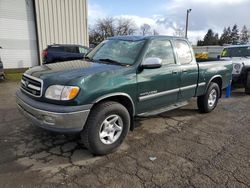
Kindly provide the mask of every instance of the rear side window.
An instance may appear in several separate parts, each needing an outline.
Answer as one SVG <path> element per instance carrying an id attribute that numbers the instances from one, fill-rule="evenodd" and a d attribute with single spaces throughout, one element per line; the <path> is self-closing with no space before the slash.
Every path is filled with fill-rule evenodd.
<path id="1" fill-rule="evenodd" d="M 54 46 L 52 46 L 48 48 L 49 51 L 54 52 L 64 52 L 64 47 Z"/>
<path id="2" fill-rule="evenodd" d="M 175 64 L 175 61 L 173 49 L 170 41 L 166 40 L 153 40 L 149 45 L 148 51 L 147 52 L 145 58 L 158 58 L 162 59 L 162 64 Z"/>
<path id="3" fill-rule="evenodd" d="M 192 62 L 192 55 L 191 50 L 187 42 L 183 40 L 175 40 L 174 43 L 175 43 L 176 51 L 180 64 L 188 64 Z"/>
<path id="4" fill-rule="evenodd" d="M 74 53 L 79 53 L 79 47 L 69 46 L 67 47 L 65 47 L 65 52 Z"/>
<path id="5" fill-rule="evenodd" d="M 79 52 L 85 54 L 89 51 L 88 50 L 87 48 L 79 47 Z"/>

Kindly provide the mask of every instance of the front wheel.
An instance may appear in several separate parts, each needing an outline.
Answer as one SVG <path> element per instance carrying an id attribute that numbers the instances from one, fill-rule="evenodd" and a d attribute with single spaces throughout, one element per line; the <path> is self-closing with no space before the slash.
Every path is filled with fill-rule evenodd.
<path id="1" fill-rule="evenodd" d="M 91 112 L 87 122 L 84 129 L 81 134 L 81 138 L 84 144 L 93 154 L 100 155 L 104 155 L 113 152 L 121 145 L 125 138 L 129 130 L 130 124 L 130 117 L 129 113 L 125 107 L 119 103 L 111 101 L 107 101 L 102 103 L 101 103 L 94 107 L 94 108 Z"/>
<path id="2" fill-rule="evenodd" d="M 250 70 L 247 74 L 246 78 L 245 89 L 245 93 L 248 95 L 250 95 Z"/>
<path id="3" fill-rule="evenodd" d="M 208 113 L 214 110 L 217 105 L 219 99 L 220 93 L 220 89 L 217 83 L 212 82 L 209 86 L 205 95 L 201 96 L 198 97 L 197 102 L 199 110 L 202 113 Z"/>

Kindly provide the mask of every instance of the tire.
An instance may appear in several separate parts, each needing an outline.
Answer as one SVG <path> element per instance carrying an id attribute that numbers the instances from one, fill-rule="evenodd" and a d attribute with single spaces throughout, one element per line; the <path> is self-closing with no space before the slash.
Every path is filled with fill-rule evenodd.
<path id="1" fill-rule="evenodd" d="M 92 153 L 96 155 L 103 155 L 108 154 L 113 152 L 121 145 L 125 138 L 128 133 L 130 126 L 130 116 L 128 110 L 124 106 L 119 103 L 110 101 L 108 101 L 98 104 L 91 111 L 84 129 L 81 133 L 81 138 L 83 143 L 88 150 Z"/>
<path id="2" fill-rule="evenodd" d="M 198 108 L 201 113 L 208 113 L 212 111 L 216 108 L 219 99 L 220 93 L 220 89 L 217 83 L 211 82 L 209 86 L 205 95 L 201 96 L 198 97 L 197 102 Z"/>
<path id="3" fill-rule="evenodd" d="M 5 75 L 1 75 L 0 78 L 0 80 L 5 80 Z"/>
<path id="4" fill-rule="evenodd" d="M 248 72 L 247 73 L 246 78 L 245 89 L 245 93 L 248 95 L 250 95 L 250 71 Z"/>

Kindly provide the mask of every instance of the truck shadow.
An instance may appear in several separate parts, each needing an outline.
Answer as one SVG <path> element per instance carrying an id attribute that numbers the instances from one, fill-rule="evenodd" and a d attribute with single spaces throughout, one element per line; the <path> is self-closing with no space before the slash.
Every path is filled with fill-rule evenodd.
<path id="1" fill-rule="evenodd" d="M 81 142 L 80 134 L 63 134 L 55 133 L 47 131 L 28 123 L 29 122 L 25 121 L 24 122 L 17 131 L 16 135 L 17 143 L 16 141 L 15 151 L 18 163 L 22 165 L 30 168 L 30 170 L 39 170 L 47 172 L 51 171 L 55 174 L 63 168 L 71 168 L 76 167 L 81 169 L 96 162 L 100 160 L 105 160 L 106 156 L 95 156 L 88 151 Z M 151 132 L 146 133 L 141 130 L 136 128 L 141 127 L 141 124 L 143 128 L 144 123 L 149 124 L 153 117 L 168 118 L 174 118 L 178 119 L 179 117 L 183 118 L 184 117 L 191 116 L 198 113 L 196 109 L 182 108 L 179 109 L 163 113 L 157 116 L 153 116 L 146 118 L 136 118 L 135 123 L 135 130 L 136 134 L 142 134 L 142 138 L 147 136 Z M 125 142 L 118 150 L 114 155 L 121 154 L 128 149 L 135 138 L 130 136 Z"/>

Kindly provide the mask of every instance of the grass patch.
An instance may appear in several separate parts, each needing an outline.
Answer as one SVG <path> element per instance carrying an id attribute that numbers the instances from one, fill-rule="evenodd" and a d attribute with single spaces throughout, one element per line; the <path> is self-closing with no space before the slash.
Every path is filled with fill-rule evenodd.
<path id="1" fill-rule="evenodd" d="M 16 81 L 20 81 L 22 77 L 23 73 L 7 73 L 6 75 L 5 73 L 6 79 L 7 80 Z"/>

